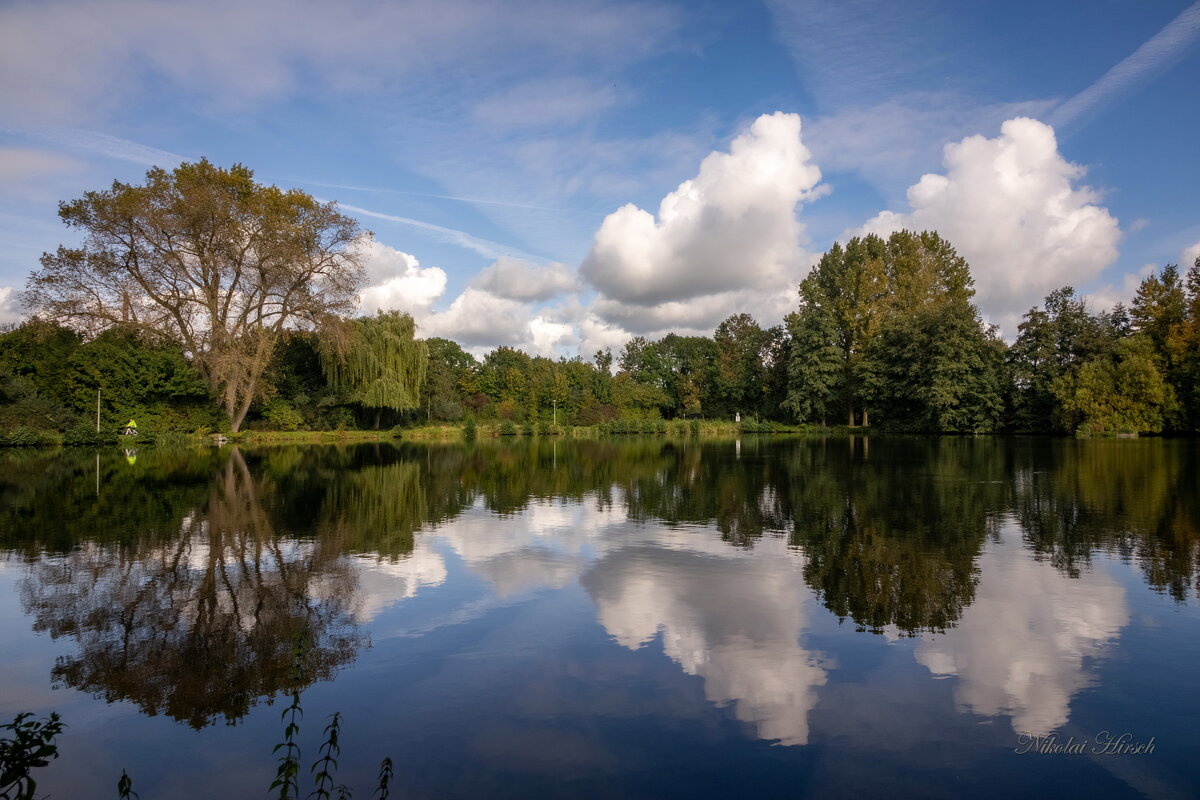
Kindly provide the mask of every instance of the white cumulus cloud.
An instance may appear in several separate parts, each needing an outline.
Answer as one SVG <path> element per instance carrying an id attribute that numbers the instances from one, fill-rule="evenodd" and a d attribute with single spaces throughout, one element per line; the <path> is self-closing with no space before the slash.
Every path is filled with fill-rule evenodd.
<path id="1" fill-rule="evenodd" d="M 698 335 L 711 336 L 720 322 L 735 313 L 750 312 L 760 323 L 768 326 L 779 322 L 796 304 L 795 284 L 799 282 L 802 271 L 798 269 L 796 275 L 775 289 L 731 291 L 702 296 L 684 301 L 669 301 L 646 307 L 627 304 L 599 297 L 593 306 L 594 313 L 606 322 L 619 327 L 626 332 L 626 338 L 640 334 L 654 340 L 672 332 L 682 335 Z"/>
<path id="2" fill-rule="evenodd" d="M 430 314 L 418 320 L 422 329 L 422 335 L 443 337 L 454 340 L 467 349 L 476 348 L 490 349 L 502 345 L 518 347 L 524 341 L 530 317 L 526 304 L 505 298 L 501 298 L 484 291 L 467 287 L 450 305 L 446 310 Z"/>
<path id="3" fill-rule="evenodd" d="M 11 324 L 15 324 L 21 320 L 23 316 L 17 297 L 17 291 L 12 287 L 0 287 L 0 325 Z"/>
<path id="4" fill-rule="evenodd" d="M 1088 305 L 1089 310 L 1093 312 L 1100 312 L 1112 309 L 1117 303 L 1121 303 L 1128 307 L 1131 303 L 1142 281 L 1157 271 L 1157 266 L 1149 262 L 1134 272 L 1127 273 L 1122 276 L 1120 285 L 1113 283 L 1108 283 L 1088 293 L 1084 297 Z"/>
<path id="5" fill-rule="evenodd" d="M 1181 255 L 1179 263 L 1182 271 L 1186 271 L 1192 267 L 1200 257 L 1200 240 L 1194 244 L 1186 248 Z"/>
<path id="6" fill-rule="evenodd" d="M 912 210 L 904 214 L 886 210 L 867 222 L 860 231 L 886 234 L 899 229 L 937 230 L 969 261 L 978 291 L 977 300 L 988 319 L 1001 324 L 1006 334 L 1014 333 L 1020 316 L 1058 286 L 1086 284 L 1116 260 L 1121 232 L 1116 218 L 1098 204 L 1100 195 L 1089 187 L 1077 185 L 1085 169 L 1062 158 L 1052 127 L 1031 118 L 1014 118 L 1003 123 L 999 137 L 972 136 L 946 146 L 944 153 L 945 174 L 926 174 L 906 192 Z"/>
<path id="7" fill-rule="evenodd" d="M 535 310 L 532 302 L 575 287 L 574 278 L 562 264 L 537 267 L 503 257 L 482 271 L 470 285 L 444 308 L 437 308 L 446 291 L 448 274 L 438 267 L 422 267 L 415 256 L 372 240 L 365 245 L 367 285 L 360 293 L 360 312 L 368 314 L 381 310 L 397 310 L 410 313 L 416 321 L 420 338 L 441 337 L 453 340 L 478 355 L 502 345 L 520 348 L 537 355 L 556 356 L 579 342 L 573 327 L 554 310 Z"/>
<path id="8" fill-rule="evenodd" d="M 562 293 L 572 291 L 577 288 L 577 282 L 570 269 L 563 264 L 557 263 L 542 267 L 531 265 L 526 262 L 502 255 L 497 260 L 480 272 L 472 282 L 472 286 L 501 297 L 525 301 L 544 301 Z"/>
<path id="9" fill-rule="evenodd" d="M 444 293 L 447 282 L 447 274 L 442 269 L 434 267 L 422 268 L 415 256 L 373 241 L 366 245 L 366 258 L 365 263 L 368 285 L 360 293 L 360 309 L 367 314 L 380 310 L 399 310 L 408 312 L 418 319 L 428 313 L 432 306 Z"/>
<path id="10" fill-rule="evenodd" d="M 630 203 L 606 217 L 581 268 L 582 276 L 609 299 L 630 305 L 647 306 L 747 288 L 776 287 L 797 277 L 803 257 L 801 246 L 803 227 L 794 214 L 797 204 L 821 195 L 820 174 L 801 138 L 800 116 L 778 112 L 759 117 L 746 132 L 734 139 L 728 153 L 712 152 L 704 159 L 696 177 L 686 181 L 662 200 L 657 216 Z"/>

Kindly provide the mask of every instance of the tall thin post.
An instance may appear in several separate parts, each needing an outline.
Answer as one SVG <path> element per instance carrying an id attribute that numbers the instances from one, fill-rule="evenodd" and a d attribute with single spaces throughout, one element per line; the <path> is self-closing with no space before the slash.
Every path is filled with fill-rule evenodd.
<path id="1" fill-rule="evenodd" d="M 100 431 L 100 407 L 101 391 L 98 386 L 97 393 L 96 420 L 96 429 L 97 435 Z"/>
<path id="2" fill-rule="evenodd" d="M 552 425 L 556 426 L 556 403 L 557 403 L 556 399 L 552 399 Z"/>

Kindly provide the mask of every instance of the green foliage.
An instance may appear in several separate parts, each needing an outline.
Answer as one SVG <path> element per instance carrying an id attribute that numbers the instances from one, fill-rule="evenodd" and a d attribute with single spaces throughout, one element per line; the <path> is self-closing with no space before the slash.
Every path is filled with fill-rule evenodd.
<path id="1" fill-rule="evenodd" d="M 0 726 L 0 730 L 12 734 L 0 739 L 0 800 L 35 800 L 37 783 L 30 773 L 32 769 L 46 766 L 59 756 L 56 740 L 65 727 L 57 713 L 51 713 L 47 719 L 33 720 L 30 712 L 18 713 L 11 723 Z M 275 746 L 272 753 L 284 752 L 279 756 L 276 776 L 268 790 L 279 789 L 278 800 L 298 800 L 300 796 L 300 751 L 298 740 L 303 712 L 298 691 L 292 693 L 292 704 L 281 713 L 285 721 L 284 740 Z M 352 792 L 348 786 L 334 784 L 341 748 L 341 713 L 333 713 L 324 731 L 324 740 L 318 749 L 320 757 L 311 765 L 314 787 L 308 798 L 351 798 Z M 394 767 L 391 757 L 381 760 L 374 797 L 387 800 L 394 777 Z M 139 800 L 140 796 L 133 788 L 133 780 L 124 769 L 116 785 L 120 800 Z"/>
<path id="2" fill-rule="evenodd" d="M 510 436 L 517 435 L 518 432 L 516 427 L 511 420 L 504 420 L 499 429 L 499 435 L 504 436 Z"/>
<path id="3" fill-rule="evenodd" d="M 337 758 L 341 755 L 340 736 L 341 717 L 340 713 L 334 713 L 325 729 L 325 739 L 319 749 L 321 756 L 312 766 L 310 771 L 314 774 L 315 787 L 312 796 L 328 800 L 333 790 L 333 778 L 338 766 Z"/>
<path id="4" fill-rule="evenodd" d="M 935 233 L 899 231 L 884 240 L 875 235 L 851 239 L 844 249 L 836 243 L 800 285 L 801 308 L 787 319 L 791 342 L 788 363 L 788 392 L 782 406 L 799 422 L 825 422 L 839 410 L 852 427 L 860 418 L 867 425 L 871 414 L 891 426 L 926 431 L 989 431 L 998 428 L 1006 389 L 1001 358 L 1005 347 L 992 332 L 984 329 L 972 300 L 973 291 L 969 267 L 949 243 Z"/>
<path id="5" fill-rule="evenodd" d="M 922 310 L 915 313 L 895 314 L 884 323 L 879 336 L 866 353 L 863 365 L 864 389 L 879 422 L 888 426 L 938 432 L 991 432 L 997 429 L 1003 407 L 1003 345 L 994 334 L 984 329 L 973 306 L 961 301 Z"/>
<path id="6" fill-rule="evenodd" d="M 421 404 L 427 421 L 456 421 L 463 418 L 467 407 L 467 397 L 474 391 L 474 383 L 479 366 L 475 359 L 456 343 L 445 339 L 435 337 L 425 340 L 427 355 L 426 377 L 420 389 Z"/>
<path id="7" fill-rule="evenodd" d="M 745 418 L 739 425 L 739 429 L 742 433 L 753 434 L 762 434 L 779 433 L 787 431 L 787 427 L 777 422 L 769 420 L 758 420 L 751 418 Z"/>
<path id="8" fill-rule="evenodd" d="M 618 435 L 640 434 L 647 435 L 665 435 L 667 431 L 667 421 L 660 419 L 623 419 L 604 423 L 599 427 L 601 434 Z"/>
<path id="9" fill-rule="evenodd" d="M 320 337 L 304 329 L 281 332 L 248 423 L 261 430 L 341 430 L 442 421 L 500 421 L 503 435 L 545 434 L 558 424 L 616 431 L 657 431 L 659 421 L 747 418 L 829 425 L 839 422 L 927 432 L 1065 432 L 1078 429 L 1200 430 L 1200 263 L 1182 277 L 1174 265 L 1144 279 L 1130 314 L 1122 306 L 1092 315 L 1071 287 L 1059 288 L 1026 314 L 1011 349 L 980 321 L 968 265 L 937 233 L 900 231 L 885 239 L 866 235 L 832 247 L 800 285 L 800 304 L 782 326 L 763 329 L 749 313 L 734 314 L 719 324 L 712 337 L 668 335 L 656 341 L 634 336 L 621 351 L 614 377 L 612 352 L 600 351 L 589 364 L 580 358 L 554 360 L 501 346 L 478 361 L 452 340 L 418 340 L 412 318 L 395 312 L 351 321 L 328 321 Z M 35 318 L 0 336 L 0 445 L 105 444 L 128 418 L 136 418 L 142 430 L 168 436 L 227 428 L 198 361 L 168 337 L 150 335 L 132 325 L 115 325 L 89 340 L 60 325 Z M 1146 401 L 1140 411 L 1110 399 L 1120 386 L 1144 386 Z M 1136 334 L 1150 344 L 1135 356 L 1122 343 Z M 95 434 L 96 390 L 100 389 L 101 433 Z"/>
<path id="10" fill-rule="evenodd" d="M 1165 379 L 1154 357 L 1154 342 L 1146 335 L 1137 335 L 1119 342 L 1114 356 L 1093 358 L 1055 382 L 1053 389 L 1056 398 L 1061 405 L 1063 417 L 1070 429 L 1091 434 L 1134 433 L 1160 433 L 1176 407 L 1176 398 L 1172 387 Z"/>
<path id="11" fill-rule="evenodd" d="M 473 441 L 477 438 L 478 432 L 478 426 L 474 415 L 472 414 L 467 416 L 463 431 L 464 438 L 468 441 Z"/>
<path id="12" fill-rule="evenodd" d="M 791 323 L 794 344 L 789 366 L 788 407 L 800 422 L 825 418 L 834 397 L 851 424 L 864 401 L 860 385 L 859 370 L 863 352 L 876 333 L 887 295 L 887 244 L 878 236 L 870 235 L 864 238 L 853 237 L 844 248 L 836 242 L 800 285 L 801 306 L 798 319 Z"/>
<path id="13" fill-rule="evenodd" d="M 8 431 L 0 431 L 0 447 L 39 447 L 55 445 L 61 443 L 61 438 L 53 433 L 22 425 Z"/>
<path id="14" fill-rule="evenodd" d="M 1172 328 L 1184 323 L 1188 310 L 1188 298 L 1177 265 L 1171 264 L 1164 267 L 1160 273 L 1147 276 L 1140 284 L 1132 304 L 1130 312 L 1135 330 L 1149 337 L 1157 353 L 1165 353 Z"/>
<path id="15" fill-rule="evenodd" d="M 45 431 L 95 431 L 97 391 L 101 402 L 101 431 L 110 435 L 131 418 L 138 419 L 140 426 L 156 430 L 189 432 L 218 425 L 221 418 L 202 380 L 177 345 L 146 337 L 128 328 L 113 328 L 86 342 L 67 329 L 35 319 L 0 336 L 0 429 L 22 425 Z M 78 432 L 67 438 L 79 443 L 87 443 Z"/>
<path id="16" fill-rule="evenodd" d="M 261 378 L 284 331 L 297 327 L 314 327 L 321 321 L 352 310 L 362 278 L 363 234 L 355 220 L 301 192 L 256 184 L 252 171 L 239 164 L 225 170 L 203 159 L 171 170 L 150 169 L 142 186 L 114 182 L 111 187 L 59 205 L 60 219 L 83 233 L 81 246 L 42 254 L 41 269 L 30 276 L 24 299 L 27 305 L 94 335 L 112 328 L 131 329 L 152 339 L 172 343 L 187 353 L 211 393 L 218 397 L 232 431 L 238 430 L 254 399 L 262 394 Z"/>
<path id="17" fill-rule="evenodd" d="M 788 315 L 787 324 L 791 339 L 787 370 L 788 391 L 782 406 L 799 422 L 824 422 L 837 412 L 837 399 L 842 395 L 841 380 L 844 375 L 842 352 L 838 345 L 833 317 L 825 307 L 818 303 L 804 303 L 799 311 Z"/>
<path id="18" fill-rule="evenodd" d="M 322 364 L 332 386 L 347 394 L 350 401 L 368 408 L 403 411 L 416 408 L 420 402 L 420 389 L 426 373 L 428 355 L 425 343 L 415 338 L 415 323 L 410 315 L 395 311 L 381 312 L 374 317 L 360 318 L 353 323 L 349 342 L 343 351 L 331 346 L 321 349 Z"/>
<path id="19" fill-rule="evenodd" d="M 294 690 L 291 694 L 292 702 L 281 714 L 281 718 L 286 722 L 283 741 L 274 746 L 272 753 L 284 752 L 279 756 L 275 780 L 270 784 L 269 790 L 279 789 L 278 800 L 296 800 L 299 796 L 300 747 L 297 741 L 300 728 L 299 722 L 303 715 L 299 690 Z"/>
<path id="20" fill-rule="evenodd" d="M 751 315 L 743 313 L 729 317 L 719 324 L 714 334 L 715 352 L 710 393 L 714 400 L 707 409 L 711 413 L 727 416 L 730 411 L 760 408 L 766 388 L 765 371 L 762 356 L 766 338 L 765 333 Z"/>
<path id="21" fill-rule="evenodd" d="M 1012 373 L 1014 393 L 1013 426 L 1020 431 L 1044 432 L 1069 429 L 1070 425 L 1065 422 L 1054 385 L 1086 361 L 1111 349 L 1117 337 L 1111 326 L 1106 327 L 1103 321 L 1088 314 L 1082 299 L 1077 297 L 1073 288 L 1064 287 L 1046 296 L 1043 309 L 1035 308 L 1027 312 L 1019 328 L 1019 336 L 1006 357 Z"/>
<path id="22" fill-rule="evenodd" d="M 288 431 L 294 431 L 300 429 L 304 422 L 303 415 L 282 399 L 275 398 L 264 404 L 263 417 L 275 430 Z"/>
<path id="23" fill-rule="evenodd" d="M 57 713 L 51 713 L 48 718 L 41 720 L 31 719 L 33 714 L 26 712 L 17 714 L 13 721 L 0 727 L 6 734 L 0 741 L 0 796 L 6 800 L 33 800 L 36 796 L 36 781 L 30 773 L 32 769 L 46 766 L 59 755 L 55 739 L 61 734 L 64 727 Z"/>
<path id="24" fill-rule="evenodd" d="M 116 437 L 110 432 L 102 431 L 98 432 L 92 427 L 84 423 L 67 430 L 62 436 L 62 444 L 69 446 L 91 447 L 112 444 Z"/>

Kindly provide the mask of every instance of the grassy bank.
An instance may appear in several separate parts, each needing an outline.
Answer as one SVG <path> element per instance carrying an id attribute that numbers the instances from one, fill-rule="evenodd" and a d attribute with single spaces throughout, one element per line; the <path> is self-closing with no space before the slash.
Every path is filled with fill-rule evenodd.
<path id="1" fill-rule="evenodd" d="M 111 446 L 134 447 L 147 445 L 170 446 L 198 446 L 229 443 L 256 445 L 352 444 L 402 440 L 418 442 L 453 442 L 471 439 L 496 439 L 535 436 L 558 436 L 566 438 L 596 438 L 627 435 L 658 436 L 670 439 L 710 439 L 733 438 L 747 434 L 834 433 L 838 430 L 790 426 L 772 423 L 695 420 L 621 420 L 593 426 L 554 426 L 543 423 L 520 424 L 509 421 L 490 421 L 474 425 L 473 436 L 467 423 L 398 427 L 386 430 L 355 430 L 243 431 L 236 434 L 190 433 L 143 431 L 137 438 L 91 432 L 63 434 L 25 429 L 0 433 L 0 447 Z"/>

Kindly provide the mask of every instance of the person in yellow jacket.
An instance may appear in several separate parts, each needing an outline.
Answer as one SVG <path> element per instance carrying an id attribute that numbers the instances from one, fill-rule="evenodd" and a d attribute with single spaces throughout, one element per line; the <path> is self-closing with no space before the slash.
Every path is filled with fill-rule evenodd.
<path id="1" fill-rule="evenodd" d="M 131 418 L 128 423 L 127 423 L 123 432 L 124 435 L 137 435 L 138 432 L 137 425 L 134 419 Z"/>

